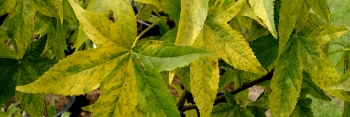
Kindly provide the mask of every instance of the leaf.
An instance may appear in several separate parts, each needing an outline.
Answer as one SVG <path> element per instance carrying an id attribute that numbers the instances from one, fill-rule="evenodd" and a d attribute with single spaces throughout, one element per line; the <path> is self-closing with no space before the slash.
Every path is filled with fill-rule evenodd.
<path id="1" fill-rule="evenodd" d="M 271 81 L 271 89 L 272 91 L 269 96 L 270 111 L 272 116 L 282 116 L 280 117 L 288 116 L 291 114 L 294 109 L 301 90 L 302 78 L 302 74 L 303 66 L 299 64 L 302 59 L 301 59 L 297 44 L 298 42 L 297 38 L 292 37 L 287 44 L 279 59 L 278 60 L 277 65 L 275 69 L 274 74 Z"/>
<path id="2" fill-rule="evenodd" d="M 240 1 L 240 0 L 236 2 L 232 0 L 217 0 L 213 6 L 211 6 L 208 12 L 208 16 L 207 20 L 209 20 L 222 23 L 226 23 L 239 13 L 246 3 L 246 1 L 244 0 Z"/>
<path id="3" fill-rule="evenodd" d="M 117 36 L 120 37 L 127 38 L 124 43 L 128 45 L 124 45 L 128 48 L 131 48 L 132 43 L 136 37 L 137 32 L 138 31 L 133 28 L 137 26 L 136 20 L 134 16 L 135 15 L 133 10 L 129 10 L 133 8 L 130 4 L 130 1 L 126 1 L 124 0 L 120 1 L 110 0 L 102 0 L 104 1 L 98 0 L 90 0 L 88 7 L 86 8 L 87 10 L 97 14 L 103 14 L 103 15 L 108 17 L 109 18 L 114 17 L 111 21 L 115 23 L 118 29 L 118 33 L 114 32 L 112 36 L 107 36 L 111 39 L 118 39 L 117 37 L 111 38 L 109 37 L 114 36 L 121 35 L 123 36 Z M 87 20 L 92 21 L 97 18 L 92 18 Z M 80 22 L 82 20 L 78 18 Z M 99 29 L 104 29 L 102 28 L 96 28 Z M 115 29 L 110 29 L 113 31 Z M 102 30 L 101 32 L 106 32 Z M 104 26 L 105 24 L 101 25 Z M 73 9 L 76 10 L 78 9 Z"/>
<path id="4" fill-rule="evenodd" d="M 261 25 L 261 26 L 266 27 L 265 25 L 254 12 L 252 8 L 247 4 L 245 4 L 241 11 L 238 13 L 238 16 L 246 16 L 252 19 L 253 19 Z"/>
<path id="5" fill-rule="evenodd" d="M 248 108 L 249 106 L 253 107 L 251 106 L 260 107 L 266 109 L 270 108 L 269 107 L 269 100 L 268 95 L 264 94 L 261 94 L 259 98 L 255 101 L 251 103 L 248 104 Z"/>
<path id="6" fill-rule="evenodd" d="M 313 11 L 317 14 L 324 20 L 328 23 L 330 23 L 330 11 L 328 7 L 327 0 L 305 0 L 306 3 L 311 7 Z"/>
<path id="7" fill-rule="evenodd" d="M 302 92 L 306 92 L 315 98 L 320 99 L 327 101 L 331 101 L 331 97 L 330 99 L 327 94 L 315 84 L 314 83 L 311 79 L 309 74 L 308 73 L 304 71 L 303 74 L 302 90 L 301 88 Z"/>
<path id="8" fill-rule="evenodd" d="M 147 41 L 141 43 L 133 48 L 134 51 L 139 58 L 144 60 L 141 62 L 149 62 L 152 68 L 156 69 L 160 71 L 168 71 L 173 70 L 177 68 L 186 66 L 187 65 L 196 59 L 205 56 L 210 55 L 211 53 L 205 50 L 191 47 L 189 46 L 176 46 L 172 44 L 167 42 L 157 41 Z M 176 64 L 172 63 L 176 62 Z"/>
<path id="9" fill-rule="evenodd" d="M 314 117 L 314 115 L 310 106 L 311 106 L 311 104 L 312 100 L 309 98 L 300 98 L 298 101 L 297 105 L 296 105 L 295 109 L 292 114 L 291 117 Z"/>
<path id="10" fill-rule="evenodd" d="M 303 4 L 307 4 L 302 0 L 282 0 L 281 3 L 279 14 L 279 20 L 278 31 L 280 43 L 279 50 L 279 54 L 283 51 L 287 42 L 291 35 L 291 33 L 295 27 L 295 26 L 300 10 L 301 9 Z"/>
<path id="11" fill-rule="evenodd" d="M 163 41 L 172 42 L 170 43 L 175 43 L 176 37 L 176 35 L 178 31 L 178 27 L 175 27 L 169 31 L 162 36 L 160 40 Z"/>
<path id="12" fill-rule="evenodd" d="M 186 89 L 190 92 L 191 92 L 190 77 L 190 66 L 184 66 L 186 67 L 179 68 L 174 71 L 177 73 L 175 73 L 178 77 L 181 83 L 184 87 Z"/>
<path id="13" fill-rule="evenodd" d="M 15 74 L 17 70 L 17 60 L 5 58 L 0 58 L 0 65 L 1 63 L 0 70 L 2 72 L 0 72 L 2 76 L 0 78 L 0 105 L 6 104 L 5 103 L 5 102 L 11 99 L 15 94 L 15 87 L 17 83 L 17 79 L 13 77 Z"/>
<path id="14" fill-rule="evenodd" d="M 125 47 L 119 42 L 125 42 L 130 38 L 116 38 L 106 34 L 100 33 L 97 29 L 102 30 L 115 29 L 117 32 L 116 24 L 109 22 L 105 16 L 94 14 L 84 10 L 73 1 L 69 0 L 80 22 L 83 26 L 86 33 L 92 41 L 96 42 L 102 46 L 93 49 L 77 52 L 62 60 L 43 75 L 36 82 L 26 85 L 17 87 L 16 89 L 23 92 L 36 93 L 49 93 L 65 95 L 77 95 L 84 94 L 98 87 L 102 90 L 98 101 L 93 105 L 85 108 L 92 112 L 94 116 L 179 116 L 179 112 L 176 108 L 175 103 L 164 82 L 160 73 L 162 71 L 169 71 L 189 64 L 194 60 L 211 54 L 206 50 L 185 46 L 178 46 L 167 42 L 155 41 L 145 41 L 140 43 L 131 49 Z M 56 82 L 48 87 L 42 84 Z M 106 42 L 110 43 L 110 45 L 101 45 Z M 85 30 L 86 26 L 93 30 Z M 133 11 L 130 6 L 129 11 Z M 97 18 L 92 21 L 92 17 Z M 136 30 L 135 26 L 132 30 Z"/>
<path id="15" fill-rule="evenodd" d="M 209 25 L 205 25 L 201 35 L 204 35 L 199 37 L 199 39 L 203 38 L 204 42 L 204 43 L 211 44 L 213 44 L 206 49 L 213 51 L 218 57 L 223 59 L 226 62 L 237 69 L 256 73 L 261 74 L 265 74 L 266 72 L 262 66 L 261 66 L 248 44 L 244 39 L 237 31 L 233 30 L 226 24 L 207 24 Z"/>
<path id="16" fill-rule="evenodd" d="M 202 116 L 209 116 L 213 107 L 212 105 L 213 105 L 217 92 L 218 86 L 217 84 L 220 76 L 219 75 L 218 59 L 214 56 L 209 56 L 194 61 L 190 66 L 190 78 L 191 76 L 190 84 L 192 93 L 197 106 L 200 112 L 201 117 Z"/>
<path id="17" fill-rule="evenodd" d="M 0 78 L 3 82 L 5 87 L 1 87 L 1 96 L 0 105 L 16 94 L 16 96 L 25 111 L 32 116 L 42 116 L 44 109 L 44 94 L 30 94 L 18 92 L 14 90 L 16 86 L 28 84 L 34 81 L 46 71 L 54 64 L 57 62 L 44 58 L 40 56 L 45 46 L 46 40 L 47 40 L 46 35 L 35 42 L 32 42 L 22 59 L 18 60 L 5 59 L 1 59 L 0 62 L 4 62 L 4 66 L 0 67 L 1 72 L 5 76 Z"/>
<path id="18" fill-rule="evenodd" d="M 266 117 L 265 111 L 266 113 L 267 109 L 255 106 L 247 106 L 247 108 L 254 116 L 255 117 Z"/>
<path id="19" fill-rule="evenodd" d="M 15 51 L 11 50 L 9 46 L 5 44 L 7 43 L 4 42 L 6 42 L 10 39 L 7 35 L 7 32 L 3 30 L 0 30 L 0 51 L 1 49 L 0 53 L 0 57 L 3 58 L 9 58 L 16 59 L 17 57 Z"/>
<path id="20" fill-rule="evenodd" d="M 349 32 L 349 29 L 345 27 L 341 26 L 335 26 L 327 24 L 325 24 L 309 30 L 310 32 L 307 37 L 310 39 L 314 40 L 318 40 L 316 42 L 320 45 L 322 46 L 344 35 L 348 32 Z"/>
<path id="21" fill-rule="evenodd" d="M 240 107 L 233 102 L 231 102 L 235 100 L 232 95 L 226 92 L 225 95 L 225 97 L 229 103 L 221 103 L 214 106 L 213 111 L 211 115 L 213 117 L 245 117 L 254 117 L 254 115 L 249 111 L 241 107 Z"/>
<path id="22" fill-rule="evenodd" d="M 180 18 L 181 6 L 181 0 L 162 0 L 162 4 L 163 4 L 166 10 L 169 14 L 170 18 L 174 20 L 177 26 L 178 25 L 179 25 Z"/>
<path id="23" fill-rule="evenodd" d="M 233 83 L 234 78 L 236 78 L 238 73 L 238 72 L 239 71 L 228 68 L 226 72 L 225 72 L 223 76 L 221 76 L 221 78 L 219 82 L 219 86 L 218 91 L 219 92 L 223 90 L 224 90 L 224 88 L 228 86 L 232 81 Z"/>
<path id="24" fill-rule="evenodd" d="M 205 19 L 206 20 L 208 5 L 208 1 L 210 0 L 182 0 L 181 3 L 181 11 L 180 15 L 178 31 L 177 34 L 175 44 L 186 45 L 192 45 L 195 40 L 197 36 L 200 32 L 203 27 L 204 23 Z"/>
<path id="25" fill-rule="evenodd" d="M 62 25 L 59 21 L 59 20 L 53 18 L 49 18 L 47 19 L 50 25 L 50 27 L 48 30 L 48 41 L 47 43 L 50 48 L 51 48 L 52 52 L 56 57 L 57 60 L 60 60 L 66 57 L 64 50 L 66 50 L 67 49 L 66 40 L 68 29 L 68 22 L 64 21 Z"/>
<path id="26" fill-rule="evenodd" d="M 160 11 L 164 11 L 165 9 L 160 0 L 136 0 L 136 2 L 147 4 L 150 4 L 158 8 Z"/>
<path id="27" fill-rule="evenodd" d="M 17 55 L 20 60 L 21 59 L 31 41 L 35 24 L 34 18 L 35 14 L 37 11 L 45 15 L 51 16 L 55 16 L 52 14 L 56 14 L 55 17 L 58 17 L 61 21 L 62 23 L 63 19 L 63 15 L 62 0 L 48 1 L 41 0 L 35 1 L 27 1 L 19 0 L 11 1 L 13 0 L 7 0 L 12 2 L 11 3 L 6 1 L 5 0 L 6 6 L 1 6 L 8 11 L 5 13 L 9 13 L 9 21 L 6 25 L 5 23 L 5 27 L 7 27 L 8 31 L 14 34 L 14 40 L 16 41 L 17 47 L 16 45 Z"/>
<path id="28" fill-rule="evenodd" d="M 269 36 L 264 36 L 259 38 L 256 40 L 249 43 L 249 45 L 252 49 L 257 58 L 263 67 L 266 69 L 272 64 L 276 61 L 278 54 L 278 41 L 275 39 L 274 39 L 272 35 L 267 35 Z"/>
<path id="29" fill-rule="evenodd" d="M 277 39 L 278 37 L 274 21 L 274 10 L 273 0 L 249 0 L 249 4 L 250 4 L 255 14 L 263 21 L 267 28 L 271 33 L 273 36 L 273 37 Z"/>
<path id="30" fill-rule="evenodd" d="M 129 1 L 112 1 L 110 0 L 98 1 L 90 1 L 90 4 L 92 4 L 95 6 L 88 6 L 87 10 L 88 9 L 93 9 L 94 13 L 103 13 L 106 15 L 111 9 L 112 14 L 115 18 L 115 24 L 106 17 L 101 17 L 104 15 L 97 15 L 83 9 L 79 5 L 71 4 L 77 17 L 79 20 L 80 24 L 91 40 L 95 43 L 97 47 L 101 46 L 105 47 L 109 46 L 113 46 L 109 44 L 117 44 L 124 47 L 124 48 L 131 49 L 132 44 L 136 37 L 136 30 L 133 30 L 136 25 L 136 21 L 133 16 L 133 11 L 128 9 L 132 9 L 130 5 Z M 105 5 L 102 7 L 98 6 L 100 5 Z M 109 29 L 104 27 L 110 27 Z M 119 6 L 121 7 L 114 7 Z"/>

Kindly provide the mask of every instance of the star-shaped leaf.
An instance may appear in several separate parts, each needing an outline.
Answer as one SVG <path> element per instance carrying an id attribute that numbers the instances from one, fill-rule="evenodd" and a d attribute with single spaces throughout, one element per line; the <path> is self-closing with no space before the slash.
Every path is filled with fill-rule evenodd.
<path id="1" fill-rule="evenodd" d="M 194 60 L 212 54 L 205 50 L 187 46 L 178 46 L 167 42 L 157 41 L 145 41 L 136 45 L 137 40 L 136 35 L 131 36 L 123 30 L 122 26 L 113 22 L 103 15 L 94 14 L 82 8 L 72 0 L 70 2 L 78 19 L 86 34 L 98 47 L 96 48 L 74 53 L 61 61 L 50 69 L 35 82 L 24 86 L 17 87 L 17 91 L 33 93 L 50 93 L 66 95 L 75 95 L 86 94 L 100 86 L 101 94 L 98 101 L 92 106 L 86 108 L 93 112 L 93 116 L 180 116 L 171 95 L 162 79 L 160 72 L 165 71 L 173 70 L 187 65 Z M 125 5 L 122 7 L 116 7 L 120 10 L 127 11 L 119 13 L 126 13 L 127 16 L 132 10 L 131 4 L 125 4 L 128 0 L 114 1 L 119 5 Z M 118 20 L 131 24 L 134 20 L 126 20 L 131 17 L 118 17 Z M 136 31 L 136 26 L 129 28 Z M 49 86 L 42 84 L 53 83 Z M 102 107 L 101 105 L 107 105 Z"/>
<path id="2" fill-rule="evenodd" d="M 19 60 L 6 59 L 2 58 L 0 60 L 1 64 L 0 70 L 2 75 L 3 75 L 0 79 L 1 83 L 7 83 L 0 86 L 1 94 L 0 106 L 1 105 L 16 94 L 16 96 L 21 104 L 23 108 L 26 112 L 32 116 L 42 116 L 44 109 L 45 105 L 44 94 L 31 94 L 19 92 L 15 92 L 15 86 L 25 85 L 33 82 L 39 78 L 46 71 L 56 63 L 55 61 L 41 57 L 40 56 L 45 46 L 46 42 L 46 35 L 38 40 L 32 43 L 27 50 L 23 58 Z"/>
<path id="3" fill-rule="evenodd" d="M 347 92 L 331 88 L 331 87 L 340 83 L 341 79 L 332 63 L 323 52 L 321 48 L 322 44 L 329 42 L 335 38 L 338 38 L 348 30 L 341 27 L 331 26 L 328 24 L 322 23 L 318 23 L 321 25 L 313 25 L 317 19 L 314 14 L 310 14 L 306 24 L 298 33 L 292 34 L 284 48 L 278 60 L 275 72 L 271 82 L 271 87 L 272 91 L 269 97 L 270 103 L 270 107 L 272 116 L 289 116 L 292 112 L 295 107 L 298 98 L 300 94 L 303 78 L 303 73 L 304 69 L 307 73 L 309 73 L 312 80 L 317 86 L 324 90 L 328 93 L 337 97 L 344 99 L 350 95 Z M 317 33 L 320 38 L 314 38 L 314 33 Z M 321 28 L 325 26 L 334 27 L 329 29 Z M 336 37 L 329 36 L 331 35 Z"/>

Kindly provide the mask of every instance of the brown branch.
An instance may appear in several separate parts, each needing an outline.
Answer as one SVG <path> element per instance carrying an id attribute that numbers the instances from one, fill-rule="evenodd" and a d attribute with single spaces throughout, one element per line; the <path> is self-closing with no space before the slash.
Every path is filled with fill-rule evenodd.
<path id="1" fill-rule="evenodd" d="M 233 96 L 234 95 L 246 89 L 248 89 L 248 88 L 265 81 L 270 80 L 271 80 L 271 79 L 273 75 L 274 70 L 271 70 L 270 72 L 263 76 L 258 79 L 255 80 L 246 84 L 244 84 L 240 87 L 230 92 Z M 215 105 L 219 103 L 227 102 L 224 96 L 225 95 L 220 95 L 222 96 L 219 96 L 215 99 L 214 104 Z M 184 106 L 182 111 L 183 111 L 194 109 L 198 107 L 194 104 L 190 105 Z"/>
<path id="2" fill-rule="evenodd" d="M 179 111 L 182 111 L 184 107 L 184 105 L 188 96 L 190 93 L 185 87 L 181 95 L 181 97 L 180 97 L 176 106 L 177 106 Z"/>

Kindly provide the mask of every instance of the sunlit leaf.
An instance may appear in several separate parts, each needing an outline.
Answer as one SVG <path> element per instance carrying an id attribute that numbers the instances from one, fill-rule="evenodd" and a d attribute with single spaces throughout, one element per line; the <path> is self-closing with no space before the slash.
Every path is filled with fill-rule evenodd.
<path id="1" fill-rule="evenodd" d="M 328 23 L 330 23 L 330 12 L 328 7 L 327 0 L 305 0 L 306 3 L 311 7 L 313 11 L 317 14 L 324 20 Z"/>
<path id="2" fill-rule="evenodd" d="M 290 115 L 294 109 L 301 90 L 303 65 L 300 65 L 300 61 L 302 60 L 300 56 L 301 56 L 297 46 L 298 40 L 297 38 L 291 38 L 285 47 L 284 51 L 283 51 L 278 60 L 271 83 L 271 88 L 272 92 L 269 96 L 270 111 L 272 116 L 278 116 L 282 117 Z"/>
<path id="3" fill-rule="evenodd" d="M 182 0 L 181 2 L 181 6 L 180 21 L 177 34 L 175 43 L 177 44 L 184 45 L 192 45 L 198 35 L 203 27 L 205 21 L 207 16 L 208 2 L 208 0 Z"/>
<path id="4" fill-rule="evenodd" d="M 275 25 L 274 18 L 274 11 L 273 0 L 249 0 L 249 3 L 251 6 L 256 15 L 263 21 L 267 28 L 271 33 L 273 36 L 273 37 L 277 39 L 278 37 Z"/>

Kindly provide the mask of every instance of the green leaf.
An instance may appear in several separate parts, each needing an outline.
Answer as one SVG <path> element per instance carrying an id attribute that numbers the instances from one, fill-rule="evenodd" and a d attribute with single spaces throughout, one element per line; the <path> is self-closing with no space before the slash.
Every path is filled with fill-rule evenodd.
<path id="1" fill-rule="evenodd" d="M 249 0 L 249 4 L 250 4 L 255 14 L 263 21 L 267 28 L 271 33 L 273 36 L 273 37 L 277 39 L 278 37 L 274 21 L 274 10 L 273 0 Z"/>
<path id="2" fill-rule="evenodd" d="M 165 9 L 160 0 L 134 0 L 137 2 L 146 4 L 150 4 L 156 7 L 161 11 L 164 11 Z"/>
<path id="3" fill-rule="evenodd" d="M 317 14 L 324 20 L 328 23 L 330 23 L 330 12 L 328 7 L 327 0 L 305 0 L 306 3 L 311 7 L 313 11 Z"/>
<path id="4" fill-rule="evenodd" d="M 291 33 L 295 27 L 296 22 L 299 15 L 298 13 L 299 13 L 304 3 L 305 4 L 304 0 L 282 0 L 281 3 L 279 14 L 279 20 L 278 31 L 280 43 L 279 50 L 279 54 L 283 51 L 288 41 L 291 36 Z"/>
<path id="5" fill-rule="evenodd" d="M 298 101 L 297 105 L 296 105 L 295 109 L 291 115 L 291 117 L 314 117 L 314 115 L 310 106 L 312 101 L 310 98 L 300 98 Z"/>
<path id="6" fill-rule="evenodd" d="M 179 25 L 180 18 L 181 6 L 181 0 L 162 0 L 162 2 L 166 10 L 169 14 L 170 18 L 174 20 L 177 26 L 178 25 Z"/>
<path id="7" fill-rule="evenodd" d="M 138 57 L 143 60 L 142 62 L 148 63 L 152 66 L 151 67 L 160 71 L 168 71 L 173 70 L 177 68 L 186 66 L 189 63 L 193 61 L 198 58 L 205 56 L 210 55 L 210 52 L 206 51 L 206 50 L 194 48 L 189 46 L 176 46 L 172 44 L 167 42 L 157 41 L 146 41 L 141 43 L 133 48 L 134 52 L 136 52 Z M 176 62 L 176 64 L 173 63 Z"/>
<path id="8" fill-rule="evenodd" d="M 66 57 L 64 50 L 66 50 L 67 49 L 66 40 L 68 29 L 68 22 L 64 21 L 62 25 L 60 22 L 60 21 L 54 18 L 49 18 L 47 19 L 50 24 L 50 28 L 48 30 L 48 40 L 47 44 L 50 49 L 51 47 L 52 52 L 56 57 L 57 60 L 60 60 Z"/>
<path id="9" fill-rule="evenodd" d="M 14 34 L 14 40 L 16 41 L 17 47 L 16 46 L 17 54 L 18 58 L 21 59 L 22 58 L 25 51 L 28 47 L 31 41 L 35 25 L 35 20 L 34 16 L 37 11 L 45 15 L 59 18 L 62 23 L 63 21 L 63 15 L 62 0 L 48 1 L 41 0 L 35 1 L 27 1 L 19 0 L 11 1 L 13 0 L 7 0 L 12 2 L 11 3 L 6 1 L 2 9 L 7 9 L 5 13 L 9 13 L 9 20 L 5 25 L 5 26 L 8 30 L 10 32 Z"/>
<path id="10" fill-rule="evenodd" d="M 5 41 L 6 42 L 10 39 L 7 35 L 7 32 L 3 30 L 0 30 L 0 57 L 3 58 L 9 58 L 16 59 L 17 57 L 15 51 L 10 49 L 11 48 L 7 45 L 6 45 Z"/>
<path id="11" fill-rule="evenodd" d="M 248 108 L 249 106 L 262 107 L 260 108 L 268 109 L 269 107 L 269 100 L 268 95 L 264 94 L 261 94 L 259 98 L 255 101 L 251 103 L 248 104 Z"/>
<path id="12" fill-rule="evenodd" d="M 205 19 L 206 21 L 208 6 L 208 1 L 210 0 L 182 0 L 181 3 L 181 12 L 180 14 L 179 25 L 175 43 L 177 44 L 184 45 L 192 45 L 198 35 L 203 27 L 204 23 Z"/>
<path id="13" fill-rule="evenodd" d="M 309 74 L 308 73 L 304 71 L 303 74 L 302 90 L 301 88 L 302 92 L 305 92 L 309 94 L 315 98 L 320 99 L 327 101 L 331 101 L 331 97 L 330 99 L 327 94 L 315 84 L 314 83 L 311 79 Z"/>
<path id="14" fill-rule="evenodd" d="M 176 35 L 178 31 L 178 27 L 175 27 L 169 31 L 162 36 L 160 40 L 163 41 L 172 42 L 170 43 L 175 43 L 176 37 Z"/>
<path id="15" fill-rule="evenodd" d="M 30 83 L 34 81 L 52 66 L 56 62 L 52 60 L 46 59 L 40 56 L 45 46 L 46 40 L 47 40 L 46 35 L 35 42 L 32 42 L 22 59 L 18 60 L 4 59 L 0 59 L 0 62 L 5 66 L 1 66 L 0 69 L 2 71 L 3 77 L 0 78 L 1 82 L 6 84 L 1 85 L 1 92 L 0 105 L 1 105 L 16 94 L 16 96 L 25 111 L 32 116 L 42 116 L 44 109 L 44 94 L 30 94 L 18 92 L 15 92 L 15 87 L 21 85 L 25 85 Z"/>
<path id="16" fill-rule="evenodd" d="M 298 39 L 292 37 L 287 44 L 279 59 L 278 60 L 277 65 L 272 78 L 271 85 L 271 89 L 272 91 L 269 96 L 270 111 L 272 116 L 278 116 L 282 117 L 289 116 L 292 112 L 294 109 L 301 90 L 303 66 L 299 64 L 302 59 L 297 45 L 298 43 Z"/>
<path id="17" fill-rule="evenodd" d="M 0 78 L 0 105 L 2 105 L 7 101 L 11 99 L 15 94 L 15 87 L 17 83 L 17 79 L 13 77 L 16 75 L 17 69 L 17 63 L 18 61 L 16 60 L 4 58 L 0 58 L 0 65 L 1 63 L 0 70 L 2 72 L 0 72 L 2 76 Z"/>
<path id="18" fill-rule="evenodd" d="M 249 43 L 249 45 L 252 49 L 257 58 L 263 67 L 266 69 L 275 62 L 278 56 L 278 40 L 274 39 L 272 35 L 267 35 L 269 36 L 264 36 L 259 38 L 256 40 Z"/>
<path id="19" fill-rule="evenodd" d="M 232 81 L 233 83 L 234 78 L 236 78 L 238 73 L 238 70 L 234 70 L 229 68 L 227 70 L 221 78 L 219 82 L 219 86 L 218 91 L 219 92 L 223 90 L 224 90 L 224 88 L 228 86 Z"/>
<path id="20" fill-rule="evenodd" d="M 265 111 L 266 113 L 267 109 L 261 107 L 253 106 L 247 106 L 247 109 L 256 117 L 266 117 Z"/>
<path id="21" fill-rule="evenodd" d="M 212 117 L 254 117 L 254 115 L 249 111 L 248 110 L 241 107 L 237 105 L 235 105 L 235 98 L 230 94 L 226 92 L 225 95 L 225 97 L 229 103 L 222 103 L 215 105 L 211 114 Z"/>
<path id="22" fill-rule="evenodd" d="M 178 77 L 181 83 L 184 87 L 185 88 L 189 91 L 191 92 L 190 77 L 190 66 L 184 66 L 186 67 L 179 68 L 174 71 L 177 73 L 175 73 Z"/>

